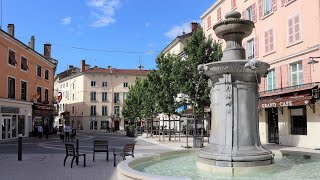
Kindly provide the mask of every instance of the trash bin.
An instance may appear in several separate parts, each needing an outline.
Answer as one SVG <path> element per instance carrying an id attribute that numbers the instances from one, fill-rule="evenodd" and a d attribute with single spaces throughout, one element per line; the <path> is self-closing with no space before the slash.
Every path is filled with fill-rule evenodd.
<path id="1" fill-rule="evenodd" d="M 194 137 L 193 144 L 193 148 L 202 148 L 203 146 L 203 137 Z"/>

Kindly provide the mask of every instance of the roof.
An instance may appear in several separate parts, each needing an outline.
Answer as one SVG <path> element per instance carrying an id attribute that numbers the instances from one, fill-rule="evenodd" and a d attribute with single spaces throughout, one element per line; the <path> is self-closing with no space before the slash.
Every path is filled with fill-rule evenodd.
<path id="1" fill-rule="evenodd" d="M 190 32 L 185 34 L 184 34 L 176 37 L 171 43 L 164 48 L 165 49 L 161 51 L 161 53 L 165 53 L 167 51 L 171 48 L 181 40 L 186 39 L 184 38 L 190 37 L 192 36 L 192 32 Z"/>
<path id="2" fill-rule="evenodd" d="M 58 62 L 58 60 L 52 58 L 48 58 L 38 52 L 31 48 L 27 45 L 22 42 L 14 37 L 13 37 L 9 34 L 1 29 L 0 28 L 0 32 L 5 34 L 6 35 L 10 38 L 16 41 L 21 44 L 25 47 L 27 51 L 30 51 L 36 53 L 38 55 L 44 60 L 49 63 L 54 67 L 56 67 Z"/>
<path id="3" fill-rule="evenodd" d="M 95 67 L 88 69 L 83 72 L 86 73 L 101 73 L 121 75 L 147 75 L 149 72 L 149 70 L 132 69 L 121 69 L 111 68 L 113 69 L 106 68 Z"/>
<path id="4" fill-rule="evenodd" d="M 58 77 L 60 79 L 62 79 L 66 77 L 68 77 L 74 74 L 76 74 L 80 72 L 80 69 L 76 67 L 72 67 L 74 68 L 69 69 L 58 74 L 55 76 Z"/>

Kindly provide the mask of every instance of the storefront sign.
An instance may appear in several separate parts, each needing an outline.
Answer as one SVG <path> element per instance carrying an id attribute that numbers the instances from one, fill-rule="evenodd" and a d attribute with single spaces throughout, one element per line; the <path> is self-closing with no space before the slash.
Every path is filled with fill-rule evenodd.
<path id="1" fill-rule="evenodd" d="M 284 107 L 293 106 L 293 105 L 292 101 L 284 101 L 282 102 L 277 102 L 269 103 L 265 103 L 261 104 L 262 109 L 263 108 L 267 108 L 280 107 Z"/>
<path id="2" fill-rule="evenodd" d="M 1 113 L 14 113 L 19 114 L 19 108 L 11 107 L 1 107 Z"/>

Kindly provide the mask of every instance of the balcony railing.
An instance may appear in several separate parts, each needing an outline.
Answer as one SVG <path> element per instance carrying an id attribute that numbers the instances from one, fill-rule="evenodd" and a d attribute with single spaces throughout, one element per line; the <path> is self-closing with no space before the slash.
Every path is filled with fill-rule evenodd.
<path id="1" fill-rule="evenodd" d="M 304 88 L 312 87 L 317 86 L 319 87 L 320 83 L 320 82 L 313 82 L 315 83 L 300 84 L 302 85 L 290 86 L 288 87 L 275 89 L 271 90 L 263 91 L 259 92 L 260 96 L 266 94 L 270 94 L 279 93 L 284 91 L 297 90 Z"/>

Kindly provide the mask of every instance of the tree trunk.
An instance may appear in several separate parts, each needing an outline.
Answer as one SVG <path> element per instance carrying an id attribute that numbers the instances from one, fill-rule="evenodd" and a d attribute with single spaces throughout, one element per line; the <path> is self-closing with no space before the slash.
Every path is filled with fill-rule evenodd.
<path id="1" fill-rule="evenodd" d="M 170 117 L 171 115 L 169 113 L 169 122 L 168 120 L 169 124 L 169 141 L 171 141 L 171 118 Z"/>

